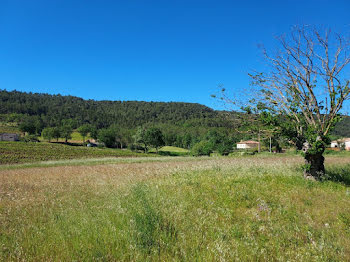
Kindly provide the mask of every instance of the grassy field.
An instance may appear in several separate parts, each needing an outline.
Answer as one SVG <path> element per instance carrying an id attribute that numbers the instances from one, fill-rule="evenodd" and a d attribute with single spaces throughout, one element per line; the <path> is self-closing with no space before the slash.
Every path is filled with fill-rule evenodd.
<path id="1" fill-rule="evenodd" d="M 158 151 L 161 151 L 176 152 L 181 153 L 187 153 L 190 151 L 186 149 L 173 146 L 165 146 L 163 147 Z"/>
<path id="2" fill-rule="evenodd" d="M 71 139 L 68 140 L 69 142 L 74 143 L 83 143 L 83 138 L 79 132 L 75 131 L 73 131 L 71 135 Z M 59 140 L 58 138 L 58 142 L 65 142 L 65 140 L 64 138 L 60 138 Z M 86 138 L 85 136 L 85 141 L 92 139 L 89 135 Z M 42 137 L 43 136 L 39 137 L 39 140 L 42 141 L 47 141 Z M 54 141 L 56 141 L 56 139 L 51 140 Z"/>
<path id="3" fill-rule="evenodd" d="M 80 146 L 71 146 L 57 143 L 48 143 L 42 142 L 38 143 L 32 142 L 8 142 L 0 141 L 0 165 L 7 164 L 23 163 L 53 160 L 67 159 L 88 158 L 113 157 L 147 156 L 145 155 L 147 154 L 137 153 L 127 150 L 123 150 L 103 148 L 91 148 Z"/>
<path id="4" fill-rule="evenodd" d="M 164 146 L 159 149 L 159 153 L 160 155 L 171 156 L 184 156 L 189 155 L 189 150 L 183 148 L 172 146 Z M 148 151 L 151 153 L 155 153 L 156 151 L 157 150 L 153 148 Z"/>
<path id="5" fill-rule="evenodd" d="M 125 162 L 79 166 L 72 165 L 47 167 L 19 168 L 11 170 L 0 170 L 0 261 L 89 261 L 93 260 L 114 261 L 350 261 L 350 251 L 350 160 L 346 157 L 327 156 L 327 180 L 320 182 L 303 180 L 300 168 L 302 157 L 253 156 L 237 158 L 175 158 L 143 159 L 139 164 L 130 160 Z"/>

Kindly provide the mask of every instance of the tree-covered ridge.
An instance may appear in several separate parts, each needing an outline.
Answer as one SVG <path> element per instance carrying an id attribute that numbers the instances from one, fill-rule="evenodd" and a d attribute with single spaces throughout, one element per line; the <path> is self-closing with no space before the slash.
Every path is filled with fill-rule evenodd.
<path id="1" fill-rule="evenodd" d="M 235 127 L 242 125 L 245 118 L 243 114 L 239 114 L 239 119 L 237 118 L 238 113 L 217 111 L 203 105 L 195 103 L 171 102 L 116 101 L 105 101 L 85 100 L 81 98 L 72 96 L 68 96 L 0 90 L 0 116 L 8 118 L 12 114 L 20 114 L 19 118 L 23 120 L 23 116 L 29 116 L 29 121 L 37 121 L 41 128 L 61 126 L 65 120 L 70 119 L 74 120 L 74 129 L 85 124 L 89 124 L 99 129 L 109 127 L 113 125 L 120 128 L 135 129 L 140 126 L 147 125 L 151 126 L 156 125 L 168 134 L 174 136 L 179 133 L 184 136 L 187 132 L 193 136 L 197 136 L 205 134 L 210 129 L 216 129 L 221 133 L 236 137 L 236 139 L 243 139 L 242 134 L 235 134 Z M 350 117 L 345 116 L 341 122 L 339 122 L 333 132 L 334 135 L 345 137 L 350 137 Z"/>
<path id="2" fill-rule="evenodd" d="M 193 103 L 171 102 L 153 102 L 131 101 L 104 101 L 86 100 L 72 96 L 53 95 L 12 91 L 0 90 L 0 114 L 9 114 L 14 113 L 32 116 L 40 116 L 44 126 L 56 126 L 61 124 L 62 120 L 67 119 L 74 119 L 78 126 L 88 123 L 100 128 L 108 127 L 113 124 L 124 127 L 133 128 L 148 123 L 161 123 L 184 124 L 187 120 L 189 125 L 196 125 L 205 126 L 210 125 L 219 126 L 225 122 L 219 123 L 213 119 L 218 117 L 218 113 L 212 109 L 200 104 Z"/>

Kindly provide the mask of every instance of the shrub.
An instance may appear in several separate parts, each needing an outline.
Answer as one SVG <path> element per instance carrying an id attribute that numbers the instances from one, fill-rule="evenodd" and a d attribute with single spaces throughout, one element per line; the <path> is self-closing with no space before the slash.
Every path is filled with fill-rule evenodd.
<path id="1" fill-rule="evenodd" d="M 25 142 L 40 142 L 40 141 L 36 135 L 27 135 L 25 136 L 21 139 L 21 140 Z"/>
<path id="2" fill-rule="evenodd" d="M 129 150 L 134 151 L 144 151 L 144 147 L 140 146 L 142 145 L 134 144 L 129 144 L 128 147 Z"/>
<path id="3" fill-rule="evenodd" d="M 107 129 L 103 129 L 99 130 L 98 135 L 98 140 L 103 143 L 104 143 L 105 146 L 110 148 L 115 147 L 116 147 L 116 142 L 117 132 L 113 128 L 109 128 Z"/>
<path id="4" fill-rule="evenodd" d="M 208 141 L 200 141 L 200 142 L 194 145 L 191 151 L 191 154 L 194 156 L 208 155 L 209 156 L 211 152 L 212 154 L 213 149 L 212 148 L 212 144 Z"/>

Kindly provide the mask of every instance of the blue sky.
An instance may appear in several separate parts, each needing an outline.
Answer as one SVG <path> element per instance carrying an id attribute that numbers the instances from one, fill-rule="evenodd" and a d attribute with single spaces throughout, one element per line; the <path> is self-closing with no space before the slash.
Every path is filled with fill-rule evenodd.
<path id="1" fill-rule="evenodd" d="M 306 0 L 236 1 L 176 0 L 148 1 L 130 0 L 119 1 L 29 0 L 0 0 L 0 89 L 67 94 L 89 99 L 108 100 L 177 101 L 202 103 L 213 108 L 223 108 L 209 95 L 218 91 L 217 84 L 223 84 L 232 94 L 239 93 L 249 86 L 248 71 L 262 69 L 262 59 L 257 45 L 262 43 L 268 48 L 273 48 L 275 36 L 289 31 L 293 25 L 307 24 L 330 27 L 335 31 L 346 32 L 350 31 L 350 0 Z"/>

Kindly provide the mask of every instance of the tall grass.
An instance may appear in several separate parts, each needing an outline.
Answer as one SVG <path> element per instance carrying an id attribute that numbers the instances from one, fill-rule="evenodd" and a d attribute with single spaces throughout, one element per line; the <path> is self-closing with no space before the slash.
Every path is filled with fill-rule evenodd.
<path id="1" fill-rule="evenodd" d="M 114 261 L 350 261 L 350 190 L 344 183 L 331 181 L 315 182 L 304 180 L 298 168 L 303 159 L 293 158 L 247 158 L 230 158 L 204 159 L 200 161 L 132 163 L 91 167 L 72 167 L 67 174 L 52 167 L 52 173 L 47 175 L 39 169 L 13 170 L 0 174 L 0 181 L 3 185 L 0 194 L 0 260 L 7 261 L 23 260 L 28 261 L 89 261 L 93 260 Z M 332 158 L 327 168 L 333 175 L 350 171 L 350 165 L 344 165 L 345 158 Z M 129 181 L 123 184 L 118 183 L 128 176 Z M 20 180 L 20 176 L 28 178 Z"/>

